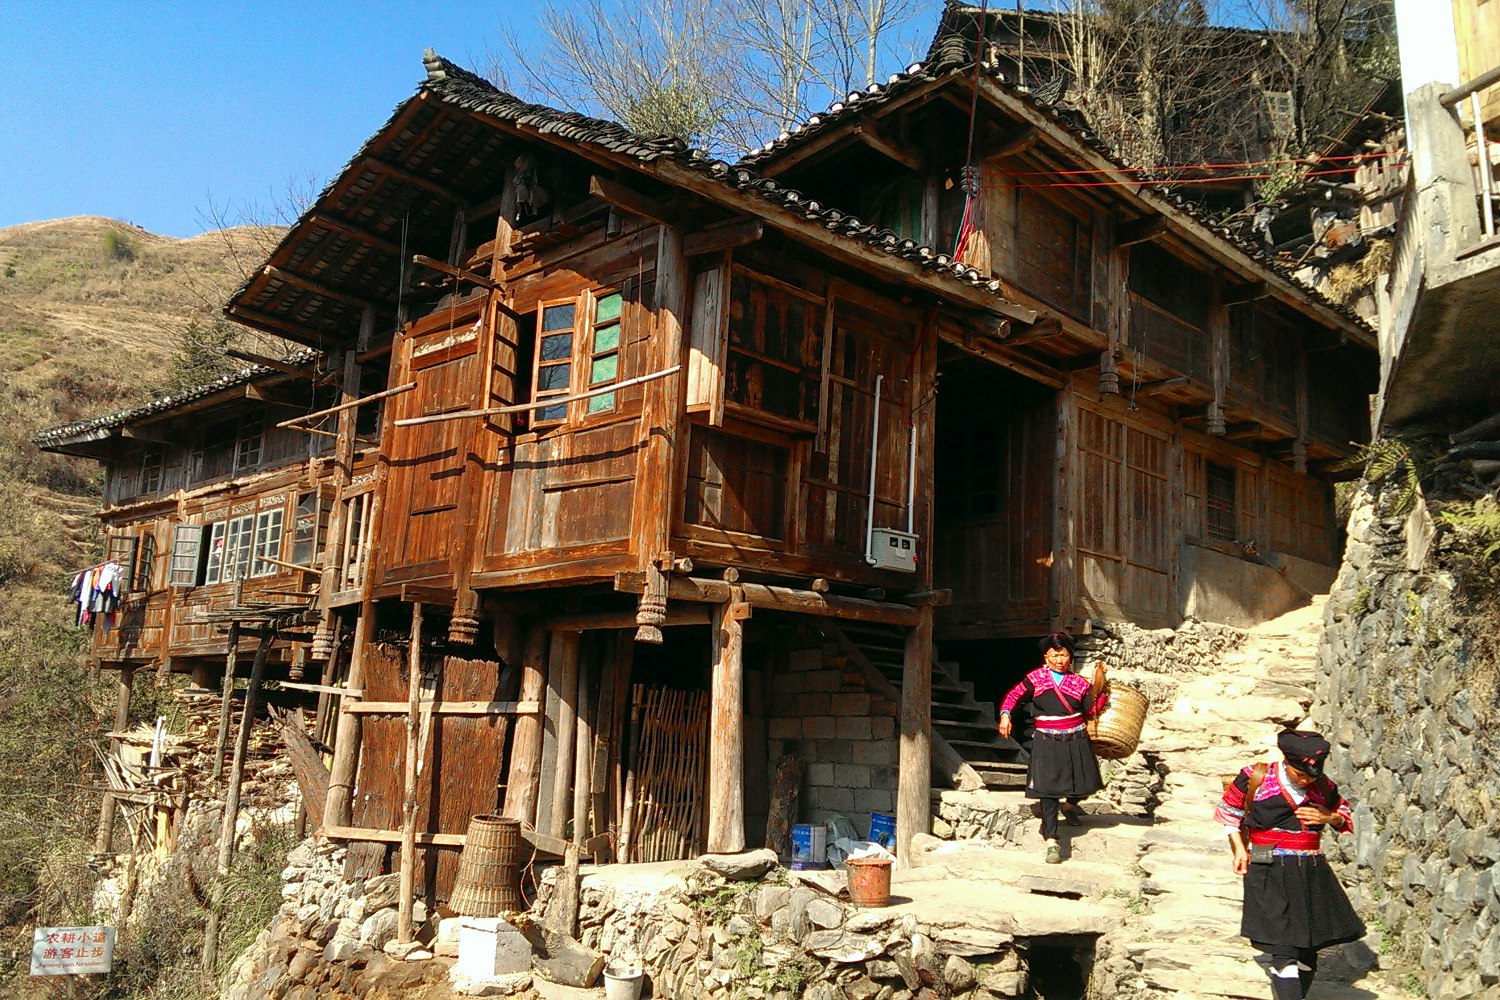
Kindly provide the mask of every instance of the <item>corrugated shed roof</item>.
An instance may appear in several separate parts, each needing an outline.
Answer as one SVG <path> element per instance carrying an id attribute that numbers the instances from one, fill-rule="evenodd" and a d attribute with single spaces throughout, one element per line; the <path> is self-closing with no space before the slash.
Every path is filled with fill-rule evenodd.
<path id="1" fill-rule="evenodd" d="M 282 374 L 279 370 L 260 365 L 249 365 L 203 384 L 112 414 L 87 419 L 45 429 L 32 438 L 32 444 L 43 450 L 104 439 L 111 431 L 134 421 L 159 414 L 267 376 Z M 321 353 L 312 349 L 304 349 L 288 356 L 284 362 L 300 367 L 312 364 Z"/>

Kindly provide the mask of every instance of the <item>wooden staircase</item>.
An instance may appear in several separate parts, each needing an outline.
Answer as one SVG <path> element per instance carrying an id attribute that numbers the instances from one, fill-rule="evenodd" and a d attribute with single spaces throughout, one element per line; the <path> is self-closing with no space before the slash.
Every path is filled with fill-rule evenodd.
<path id="1" fill-rule="evenodd" d="M 975 700 L 972 684 L 960 680 L 957 665 L 938 659 L 934 649 L 931 714 L 933 775 L 937 785 L 963 790 L 1023 788 L 1026 780 L 1026 756 L 1020 745 L 1013 740 L 998 736 L 994 704 Z M 839 646 L 851 664 L 862 670 L 874 691 L 900 705 L 906 631 L 899 627 L 828 619 L 820 624 L 825 635 Z"/>

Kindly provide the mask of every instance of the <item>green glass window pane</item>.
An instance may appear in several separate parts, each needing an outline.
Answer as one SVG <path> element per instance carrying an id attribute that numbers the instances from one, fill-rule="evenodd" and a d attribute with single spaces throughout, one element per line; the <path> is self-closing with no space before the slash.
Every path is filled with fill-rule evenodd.
<path id="1" fill-rule="evenodd" d="M 544 408 L 537 411 L 537 422 L 546 421 L 562 420 L 566 418 L 566 405 L 560 405 Z"/>
<path id="2" fill-rule="evenodd" d="M 569 358 L 572 352 L 572 334 L 558 334 L 543 337 L 541 344 L 541 362 L 562 360 Z"/>
<path id="3" fill-rule="evenodd" d="M 622 305 L 622 295 L 617 292 L 597 299 L 595 317 L 596 324 L 600 324 L 620 318 Z"/>
<path id="4" fill-rule="evenodd" d="M 611 392 L 606 394 L 602 394 L 588 399 L 587 412 L 591 414 L 610 410 L 614 408 L 615 402 L 615 393 Z"/>
<path id="5" fill-rule="evenodd" d="M 608 327 L 596 330 L 594 340 L 594 352 L 602 352 L 615 349 L 619 346 L 620 334 L 620 326 L 616 324 Z"/>
<path id="6" fill-rule="evenodd" d="M 537 387 L 539 391 L 558 390 L 566 390 L 570 384 L 570 364 L 560 364 L 541 367 L 538 372 Z"/>
<path id="7" fill-rule="evenodd" d="M 621 300 L 618 292 L 612 295 L 606 295 L 594 304 L 594 322 L 608 322 L 612 319 L 619 319 L 619 304 Z"/>
<path id="8" fill-rule="evenodd" d="M 618 376 L 618 355 L 612 355 L 607 357 L 596 359 L 592 364 L 590 376 L 590 385 L 596 385 L 612 381 Z"/>
<path id="9" fill-rule="evenodd" d="M 542 330 L 547 331 L 570 329 L 574 326 L 575 307 L 573 304 L 546 307 L 543 315 Z"/>

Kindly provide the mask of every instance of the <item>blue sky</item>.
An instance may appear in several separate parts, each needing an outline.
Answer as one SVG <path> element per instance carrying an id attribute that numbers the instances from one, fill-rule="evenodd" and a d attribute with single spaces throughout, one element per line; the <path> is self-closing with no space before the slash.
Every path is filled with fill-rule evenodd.
<path id="1" fill-rule="evenodd" d="M 191 236 L 213 227 L 215 217 L 237 222 L 247 213 L 259 219 L 291 189 L 316 191 L 341 167 L 423 79 L 422 51 L 429 46 L 460 64 L 480 68 L 509 29 L 525 40 L 545 0 L 303 0 L 94 0 L 0 0 L 0 226 L 84 214 L 117 218 L 165 235 Z M 920 26 L 923 43 L 936 18 L 939 0 L 931 0 L 933 9 Z"/>
<path id="2" fill-rule="evenodd" d="M 305 189 L 309 175 L 321 187 L 423 79 L 422 52 L 427 46 L 464 65 L 481 65 L 488 47 L 498 48 L 502 22 L 524 31 L 542 0 L 399 2 L 395 0 L 204 2 L 0 0 L 0 225 L 85 214 L 118 218 L 169 236 L 192 236 L 206 229 L 209 204 L 229 205 L 231 213 L 276 200 L 293 179 Z"/>

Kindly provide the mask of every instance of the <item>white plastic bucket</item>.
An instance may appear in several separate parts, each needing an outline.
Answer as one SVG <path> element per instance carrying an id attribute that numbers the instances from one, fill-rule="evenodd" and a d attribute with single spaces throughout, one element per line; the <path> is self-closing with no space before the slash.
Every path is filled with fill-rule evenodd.
<path id="1" fill-rule="evenodd" d="M 605 989 L 606 1000 L 639 1000 L 642 992 L 643 980 L 643 973 L 640 969 L 623 966 L 607 966 L 604 971 Z"/>

